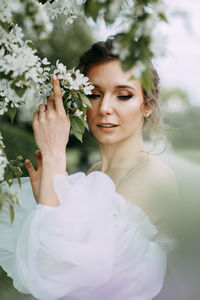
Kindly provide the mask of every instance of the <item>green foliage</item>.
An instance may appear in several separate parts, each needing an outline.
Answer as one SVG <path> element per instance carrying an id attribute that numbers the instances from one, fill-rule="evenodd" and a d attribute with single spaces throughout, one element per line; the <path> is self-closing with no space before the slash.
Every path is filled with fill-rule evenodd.
<path id="1" fill-rule="evenodd" d="M 169 102 L 171 98 L 179 98 L 182 102 L 182 103 L 187 105 L 188 106 L 189 106 L 190 100 L 189 101 L 189 96 L 186 92 L 186 91 L 179 88 L 165 89 L 167 88 L 161 87 L 160 95 L 161 94 L 160 100 L 162 103 L 163 104 Z"/>
<path id="2" fill-rule="evenodd" d="M 80 118 L 73 115 L 68 115 L 70 116 L 71 128 L 72 132 L 76 137 L 77 138 L 82 142 L 82 136 L 85 130 L 85 125 L 84 121 Z"/>
<path id="3" fill-rule="evenodd" d="M 0 25 L 5 31 L 9 32 L 9 27 L 11 25 L 6 22 L 2 22 L 0 19 Z"/>
<path id="4" fill-rule="evenodd" d="M 6 113 L 10 119 L 12 123 L 13 123 L 15 115 L 16 115 L 17 109 L 16 107 L 9 107 L 7 112 Z M 9 104 L 8 106 L 10 106 Z"/>
<path id="5" fill-rule="evenodd" d="M 7 277 L 7 275 L 5 271 L 0 267 L 0 299 L 3 300 L 36 300 L 33 296 L 26 294 L 19 293 L 15 288 L 14 288 L 12 279 L 9 277 Z"/>
<path id="6" fill-rule="evenodd" d="M 75 20 L 73 24 L 66 26 L 64 17 L 60 16 L 59 18 L 54 21 L 54 28 L 52 34 L 48 40 L 40 41 L 34 41 L 37 48 L 40 56 L 45 57 L 53 64 L 59 59 L 61 61 L 70 69 L 71 68 L 78 64 L 78 60 L 80 56 L 85 50 L 89 48 L 94 41 L 92 34 L 92 29 L 81 17 Z"/>
<path id="7" fill-rule="evenodd" d="M 86 0 L 84 4 L 84 11 L 87 17 L 92 17 L 95 22 L 100 14 L 104 19 L 106 23 L 113 24 L 119 16 L 129 25 L 129 29 L 123 32 L 123 30 L 114 36 L 115 40 L 119 46 L 119 56 L 125 49 L 126 54 L 120 57 L 122 61 L 122 67 L 125 72 L 135 65 L 138 62 L 142 62 L 146 69 L 145 71 L 142 71 L 140 76 L 143 87 L 150 95 L 152 91 L 151 80 L 149 69 L 149 63 L 156 54 L 151 51 L 161 51 L 152 48 L 151 46 L 153 41 L 152 35 L 153 35 L 154 24 L 150 31 L 148 26 L 148 21 L 153 24 L 155 21 L 167 22 L 167 18 L 164 11 L 158 11 L 154 16 L 154 9 L 156 12 L 156 7 L 153 5 L 159 5 L 161 1 L 159 0 L 146 0 L 124 1 L 116 1 L 112 0 L 103 2 L 99 2 L 92 0 Z M 148 10 L 152 5 L 152 11 Z"/>
<path id="8" fill-rule="evenodd" d="M 92 17 L 94 21 L 96 21 L 99 15 L 100 10 L 104 8 L 108 8 L 108 3 L 111 1 L 105 1 L 105 3 L 101 2 L 103 3 L 93 0 L 86 0 L 84 6 L 84 11 L 86 16 L 91 17 Z"/>
<path id="9" fill-rule="evenodd" d="M 189 106 L 186 111 L 175 112 L 171 112 L 165 113 L 165 118 L 164 116 L 165 123 L 166 123 L 170 126 L 169 137 L 170 140 L 174 148 L 178 150 L 191 149 L 195 149 L 199 150 L 200 148 L 200 140 L 199 136 L 200 128 L 200 121 L 199 117 L 200 115 L 200 107 L 193 106 Z"/>
<path id="10" fill-rule="evenodd" d="M 34 152 L 37 148 L 37 147 L 34 140 L 33 134 L 28 132 L 25 129 L 21 128 L 14 123 L 13 125 L 7 122 L 0 119 L 0 132 L 2 132 L 3 139 L 6 147 L 5 149 L 6 155 L 9 161 L 13 162 L 16 158 L 16 157 L 20 155 L 25 159 L 27 158 L 31 160 L 35 166 L 35 157 Z M 26 169 L 24 165 L 20 167 L 23 173 L 23 176 L 28 176 L 27 170 Z M 19 175 L 18 171 L 18 167 L 19 166 L 15 165 L 16 169 L 16 176 Z"/>
<path id="11" fill-rule="evenodd" d="M 15 204 L 19 205 L 19 201 L 16 195 L 12 194 L 8 192 L 3 192 L 2 188 L 1 187 L 0 185 L 0 212 L 4 206 L 9 208 L 10 217 L 11 223 L 13 223 L 15 214 L 14 209 L 14 204 Z"/>

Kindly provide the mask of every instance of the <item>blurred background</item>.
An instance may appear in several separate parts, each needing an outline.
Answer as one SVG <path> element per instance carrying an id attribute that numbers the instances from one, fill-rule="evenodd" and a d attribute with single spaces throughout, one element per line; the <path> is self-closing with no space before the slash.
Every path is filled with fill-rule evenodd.
<path id="1" fill-rule="evenodd" d="M 167 0 L 166 3 L 169 7 L 170 15 L 169 24 L 163 25 L 159 29 L 164 38 L 166 45 L 166 56 L 155 60 L 154 63 L 159 73 L 161 80 L 161 95 L 160 102 L 163 120 L 165 124 L 165 134 L 167 138 L 167 150 L 158 156 L 173 169 L 176 174 L 181 197 L 181 213 L 185 221 L 182 225 L 181 231 L 188 232 L 184 237 L 190 240 L 194 247 L 197 243 L 200 211 L 199 199 L 200 173 L 200 100 L 199 91 L 200 69 L 200 21 L 198 12 L 200 12 L 200 4 L 198 0 L 179 0 L 173 1 Z M 24 28 L 27 39 L 32 39 L 41 57 L 46 57 L 54 64 L 58 59 L 69 68 L 75 66 L 81 53 L 88 49 L 93 42 L 100 40 L 105 40 L 108 36 L 117 32 L 117 26 L 107 27 L 102 20 L 95 24 L 90 20 L 86 22 L 80 19 L 75 20 L 73 24 L 65 25 L 64 17 L 60 17 L 54 21 L 54 28 L 48 38 L 42 40 L 33 35 Z M 0 117 L 0 127 L 6 147 L 7 157 L 14 160 L 19 153 L 25 158 L 30 159 L 36 168 L 36 162 L 34 153 L 37 147 L 34 141 L 32 126 L 32 119 L 34 111 L 38 108 L 39 103 L 33 99 L 17 112 L 13 125 L 6 115 Z M 99 160 L 98 144 L 90 132 L 86 132 L 82 144 L 72 136 L 67 147 L 67 170 L 70 174 L 79 171 L 85 171 L 95 162 Z M 28 296 L 20 294 L 12 288 L 12 282 L 7 278 L 5 273 L 0 268 L 0 300 L 34 299 Z M 153 147 L 148 139 L 147 145 L 155 154 L 159 154 L 160 144 Z M 18 14 L 15 21 L 23 27 L 23 14 Z M 175 298 L 178 299 L 189 299 L 198 300 L 197 295 L 187 298 Z M 29 176 L 24 166 L 22 176 Z"/>
<path id="2" fill-rule="evenodd" d="M 179 0 L 175 3 L 165 0 L 168 7 L 168 12 L 169 24 L 161 24 L 159 28 L 159 32 L 166 45 L 166 52 L 165 56 L 155 60 L 154 64 L 159 73 L 161 80 L 161 93 L 160 102 L 164 123 L 167 124 L 165 134 L 168 140 L 168 148 L 175 153 L 184 158 L 194 163 L 200 164 L 200 106 L 199 85 L 200 71 L 198 67 L 200 59 L 200 34 L 199 29 L 200 23 L 198 15 L 198 11 L 200 11 L 200 3 L 196 0 L 190 0 L 190 6 L 186 0 Z M 79 18 L 75 20 L 73 24 L 69 24 L 65 25 L 65 19 L 61 16 L 54 21 L 53 31 L 46 38 L 41 40 L 39 36 L 27 29 L 25 25 L 24 19 L 26 15 L 18 14 L 15 17 L 17 23 L 24 28 L 26 35 L 26 39 L 32 39 L 41 57 L 46 57 L 54 64 L 58 59 L 70 68 L 77 64 L 80 54 L 87 50 L 93 42 L 100 40 L 104 40 L 110 35 L 114 34 L 121 29 L 115 24 L 107 28 L 105 24 L 101 19 L 96 23 L 89 19 L 87 22 Z M 32 127 L 32 119 L 34 111 L 37 110 L 39 103 L 34 99 L 27 99 L 26 105 L 18 111 L 13 125 L 5 115 L 0 117 L 0 130 L 2 132 L 6 147 L 7 154 L 9 159 L 14 159 L 17 155 L 21 153 L 24 159 L 29 158 L 35 165 L 35 159 L 34 152 L 37 148 L 34 142 Z M 98 146 L 96 142 L 89 132 L 85 133 L 83 145 L 72 136 L 70 142 L 67 148 L 67 156 L 68 162 L 67 167 L 70 174 L 79 170 L 85 171 L 94 162 L 99 159 L 98 152 Z M 28 175 L 24 167 L 24 176 Z"/>

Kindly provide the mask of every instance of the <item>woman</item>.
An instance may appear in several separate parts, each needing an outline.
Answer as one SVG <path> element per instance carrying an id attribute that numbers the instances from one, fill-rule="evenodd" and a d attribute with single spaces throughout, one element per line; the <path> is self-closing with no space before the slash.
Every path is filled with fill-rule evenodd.
<path id="1" fill-rule="evenodd" d="M 23 293 L 30 293 L 38 299 L 67 299 L 96 300 L 100 299 L 127 300 L 150 300 L 161 291 L 166 270 L 166 259 L 171 240 L 163 233 L 164 216 L 159 208 L 164 194 L 170 190 L 167 198 L 177 191 L 173 172 L 159 160 L 148 153 L 143 144 L 142 133 L 144 123 L 155 124 L 158 117 L 158 77 L 152 65 L 152 96 L 148 97 L 138 80 L 129 80 L 133 70 L 122 72 L 120 59 L 112 53 L 112 42 L 97 43 L 81 57 L 79 67 L 84 74 L 88 76 L 94 87 L 92 94 L 89 98 L 92 106 L 88 111 L 87 116 L 90 129 L 100 144 L 101 162 L 92 166 L 87 175 L 80 173 L 66 176 L 66 158 L 65 149 L 69 139 L 70 121 L 64 110 L 59 82 L 55 75 L 53 79 L 54 97 L 49 97 L 47 105 L 41 104 L 38 111 L 34 112 L 33 127 L 36 144 L 40 150 L 37 154 L 38 171 L 35 171 L 30 161 L 25 161 L 29 172 L 34 198 L 31 195 L 30 185 L 25 180 L 20 195 L 22 206 L 16 213 L 14 228 L 6 224 L 1 225 L 4 243 L 0 243 L 0 263 L 14 282 L 14 286 Z M 16 235 L 10 243 L 11 234 Z"/>

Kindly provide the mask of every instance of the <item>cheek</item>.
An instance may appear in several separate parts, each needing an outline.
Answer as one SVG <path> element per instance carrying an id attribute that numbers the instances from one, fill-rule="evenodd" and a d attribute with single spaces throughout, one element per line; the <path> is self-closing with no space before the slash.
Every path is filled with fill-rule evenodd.
<path id="1" fill-rule="evenodd" d="M 121 116 L 126 123 L 132 122 L 131 123 L 133 124 L 134 121 L 134 124 L 140 122 L 142 120 L 143 120 L 142 106 L 142 102 L 141 101 L 137 101 L 137 99 L 136 98 L 134 102 L 130 102 L 129 105 L 122 107 L 121 112 Z"/>

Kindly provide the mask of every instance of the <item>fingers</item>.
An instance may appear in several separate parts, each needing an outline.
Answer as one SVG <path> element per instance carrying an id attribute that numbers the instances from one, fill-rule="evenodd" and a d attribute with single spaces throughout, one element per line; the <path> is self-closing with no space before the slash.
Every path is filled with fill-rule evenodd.
<path id="1" fill-rule="evenodd" d="M 25 160 L 25 165 L 30 177 L 31 177 L 31 176 L 35 171 L 35 170 L 30 160 L 28 159 Z"/>
<path id="2" fill-rule="evenodd" d="M 40 121 L 46 118 L 46 111 L 45 113 L 46 109 L 46 104 L 41 104 L 39 105 L 38 114 L 38 120 Z M 44 111 L 39 111 L 42 110 Z"/>
<path id="3" fill-rule="evenodd" d="M 38 151 L 35 151 L 36 161 L 38 170 L 39 169 L 42 167 L 42 156 L 40 150 L 36 150 Z"/>
<path id="4" fill-rule="evenodd" d="M 65 112 L 65 110 L 63 104 L 62 98 L 62 94 L 59 81 L 57 77 L 54 74 L 52 77 L 53 90 L 55 105 L 56 112 L 57 111 L 61 113 Z"/>
<path id="5" fill-rule="evenodd" d="M 48 98 L 47 105 L 47 114 L 50 112 L 55 110 L 55 103 L 53 99 L 51 93 Z"/>

